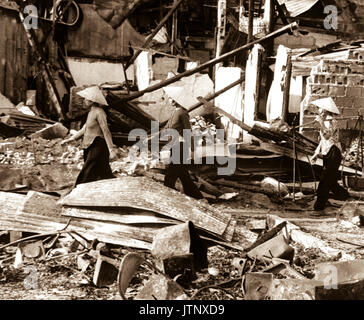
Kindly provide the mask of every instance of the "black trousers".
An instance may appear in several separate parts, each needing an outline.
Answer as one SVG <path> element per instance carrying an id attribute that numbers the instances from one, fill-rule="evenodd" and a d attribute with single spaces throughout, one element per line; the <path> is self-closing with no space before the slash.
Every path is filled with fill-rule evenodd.
<path id="1" fill-rule="evenodd" d="M 338 179 L 339 172 L 338 170 L 341 163 L 342 157 L 340 150 L 337 146 L 332 146 L 328 154 L 323 156 L 323 171 L 322 169 L 319 185 L 317 191 L 317 198 L 313 208 L 316 210 L 322 210 L 324 209 L 329 198 L 329 194 L 330 190 L 334 195 L 336 199 L 345 200 L 349 197 L 347 190 L 340 186 L 337 181 Z"/>
<path id="2" fill-rule="evenodd" d="M 105 140 L 100 137 L 96 137 L 92 144 L 88 148 L 84 150 L 84 164 L 82 169 L 77 178 L 75 185 L 105 179 L 115 178 L 110 167 L 109 160 L 109 151 Z"/>
<path id="3" fill-rule="evenodd" d="M 172 164 L 174 163 L 169 164 L 166 170 L 164 182 L 165 186 L 175 189 L 175 185 L 178 178 L 181 181 L 183 188 L 185 194 L 196 199 L 202 199 L 203 196 L 193 181 L 187 169 L 187 166 L 183 162 L 184 159 L 183 154 L 183 145 L 182 141 L 179 145 L 180 149 L 180 164 Z M 173 147 L 172 150 L 173 153 Z"/>

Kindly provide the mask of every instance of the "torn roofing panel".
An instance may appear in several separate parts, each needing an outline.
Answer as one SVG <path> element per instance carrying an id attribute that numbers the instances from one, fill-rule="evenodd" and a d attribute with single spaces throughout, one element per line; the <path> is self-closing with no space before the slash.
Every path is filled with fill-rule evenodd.
<path id="1" fill-rule="evenodd" d="M 282 5 L 284 4 L 291 17 L 296 17 L 309 10 L 319 1 L 317 0 L 278 0 L 279 4 Z"/>

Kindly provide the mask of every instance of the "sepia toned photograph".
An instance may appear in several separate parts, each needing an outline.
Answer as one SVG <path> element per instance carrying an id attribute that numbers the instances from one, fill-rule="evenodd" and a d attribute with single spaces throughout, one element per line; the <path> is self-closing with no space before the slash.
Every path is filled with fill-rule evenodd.
<path id="1" fill-rule="evenodd" d="M 362 174 L 364 159 L 364 0 L 0 0 L 0 301 L 92 300 L 116 301 L 138 319 L 193 318 L 204 316 L 224 318 L 237 317 L 241 309 L 258 300 L 364 300 L 364 179 Z"/>

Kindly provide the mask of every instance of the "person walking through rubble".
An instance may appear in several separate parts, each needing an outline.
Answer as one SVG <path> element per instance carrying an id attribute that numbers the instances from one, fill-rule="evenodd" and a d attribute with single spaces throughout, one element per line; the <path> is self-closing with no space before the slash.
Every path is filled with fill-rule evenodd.
<path id="1" fill-rule="evenodd" d="M 349 196 L 348 191 L 338 184 L 338 175 L 342 157 L 341 143 L 339 141 L 339 135 L 337 121 L 334 117 L 335 114 L 341 114 L 332 98 L 323 98 L 311 103 L 319 108 L 319 113 L 314 120 L 320 124 L 320 142 L 311 159 L 314 163 L 317 157 L 321 153 L 323 160 L 323 167 L 317 192 L 317 198 L 314 206 L 314 210 L 319 211 L 323 210 L 325 207 L 329 198 L 329 192 L 331 191 L 337 199 L 346 200 Z"/>
<path id="2" fill-rule="evenodd" d="M 108 105 L 108 104 L 102 92 L 98 86 L 92 86 L 77 93 L 85 99 L 85 103 L 87 107 L 90 107 L 86 122 L 82 129 L 70 138 L 63 141 L 62 144 L 79 139 L 83 136 L 82 146 L 84 154 L 84 165 L 76 180 L 75 185 L 105 179 L 115 178 L 110 167 L 109 159 L 114 159 L 116 156 L 113 146 L 112 137 L 107 122 L 107 117 L 103 107 Z"/>
<path id="3" fill-rule="evenodd" d="M 187 111 L 179 104 L 174 100 L 170 99 L 171 104 L 176 108 L 164 129 L 173 129 L 177 131 L 179 136 L 178 139 L 178 145 L 174 145 L 171 150 L 171 163 L 167 166 L 165 175 L 164 184 L 166 186 L 175 189 L 175 185 L 178 179 L 181 181 L 183 188 L 185 194 L 196 199 L 203 199 L 203 196 L 193 181 L 188 171 L 187 166 L 185 163 L 184 151 L 184 147 L 185 143 L 183 136 L 183 129 L 191 130 L 190 119 Z M 194 145 L 195 144 L 191 143 L 191 150 L 194 151 Z M 179 153 L 179 155 L 173 153 L 175 152 Z"/>

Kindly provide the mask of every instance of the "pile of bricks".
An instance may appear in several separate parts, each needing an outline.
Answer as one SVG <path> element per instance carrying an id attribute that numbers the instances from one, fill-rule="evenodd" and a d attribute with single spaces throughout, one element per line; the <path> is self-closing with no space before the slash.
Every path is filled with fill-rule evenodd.
<path id="1" fill-rule="evenodd" d="M 323 59 L 316 67 L 312 69 L 310 77 L 307 80 L 307 90 L 305 102 L 307 104 L 315 100 L 327 97 L 332 97 L 340 110 L 342 117 L 351 117 L 353 118 L 339 121 L 339 129 L 354 129 L 357 122 L 358 115 L 364 115 L 364 49 L 353 49 L 347 51 L 347 58 L 340 60 L 329 60 Z M 315 115 L 308 110 L 304 112 L 302 124 L 306 124 L 314 120 Z M 317 127 L 308 125 L 307 129 Z"/>

